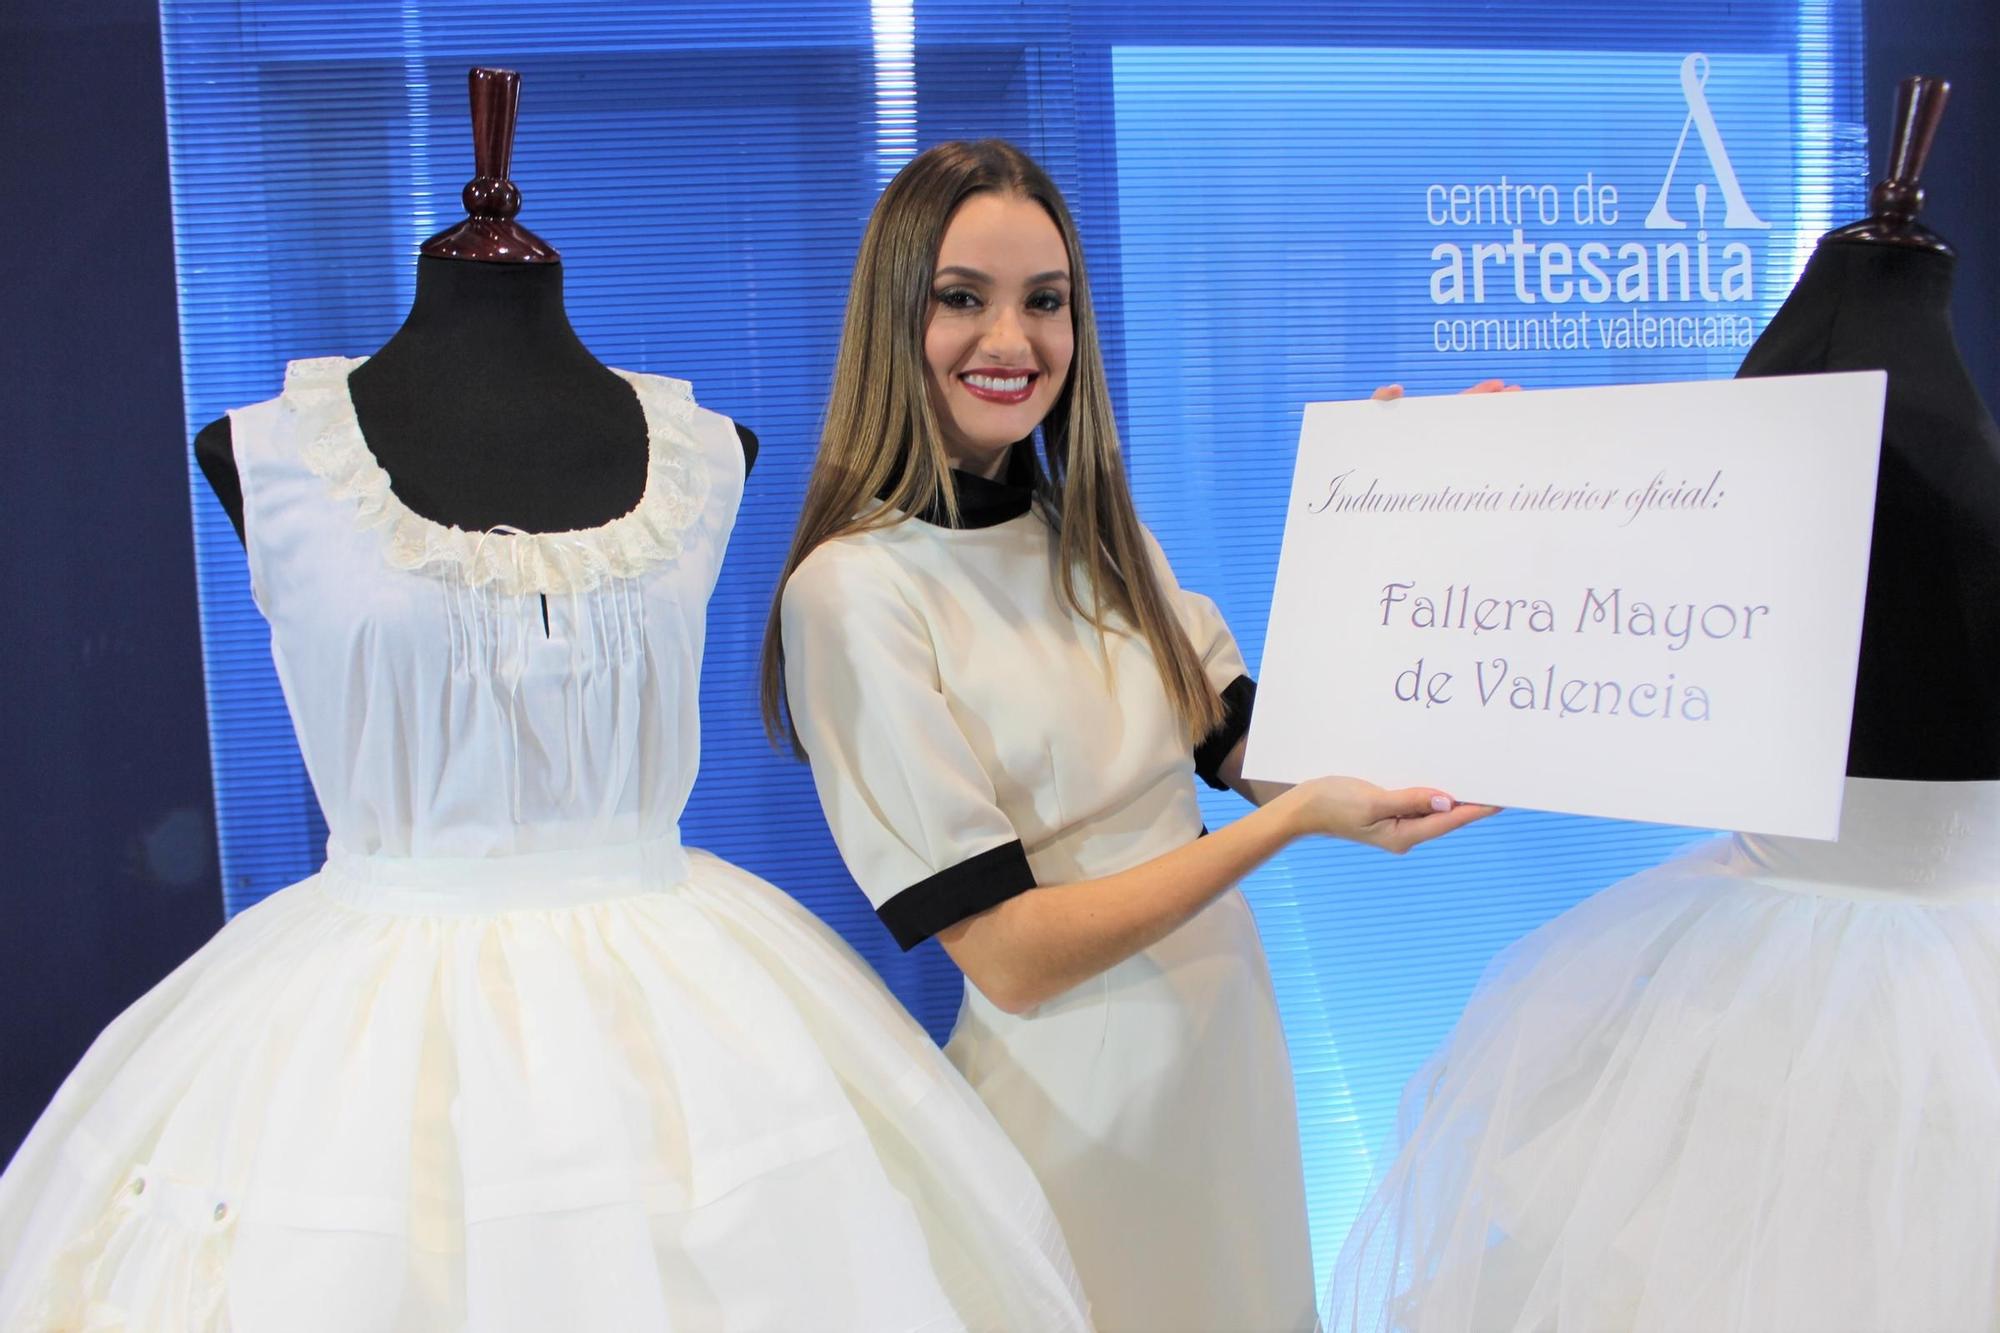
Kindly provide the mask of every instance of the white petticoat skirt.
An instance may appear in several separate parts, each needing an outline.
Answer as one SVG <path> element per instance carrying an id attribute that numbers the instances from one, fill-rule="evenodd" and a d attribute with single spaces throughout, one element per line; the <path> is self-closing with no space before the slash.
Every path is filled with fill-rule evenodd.
<path id="1" fill-rule="evenodd" d="M 104 1031 L 0 1178 L 0 1326 L 8 1329 L 271 1333 L 726 1330 L 1082 1330 L 1088 1319 L 1058 1229 L 1029 1170 L 980 1103 L 869 969 L 815 918 L 766 883 L 673 841 L 467 862 L 336 856 L 322 872 L 247 911 Z"/>
<path id="2" fill-rule="evenodd" d="M 1851 780 L 1839 843 L 1744 837 L 1718 840 L 1591 898 L 1501 955 L 1450 1038 L 1405 1092 L 1401 1149 L 1343 1249 L 1325 1313 L 1328 1330 L 1509 1333 L 1832 1333 L 2000 1330 L 2000 783 L 1926 784 Z"/>

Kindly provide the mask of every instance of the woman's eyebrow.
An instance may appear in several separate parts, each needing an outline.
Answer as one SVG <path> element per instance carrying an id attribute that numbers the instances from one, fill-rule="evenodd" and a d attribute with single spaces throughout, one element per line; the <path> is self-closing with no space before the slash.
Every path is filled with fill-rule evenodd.
<path id="1" fill-rule="evenodd" d="M 991 275 L 973 268 L 957 265 L 942 267 L 935 272 L 937 277 L 956 276 L 979 282 L 991 284 L 995 281 Z M 1071 278 L 1066 270 L 1052 270 L 1031 276 L 1027 281 L 1031 285 L 1057 281 L 1068 282 Z"/>

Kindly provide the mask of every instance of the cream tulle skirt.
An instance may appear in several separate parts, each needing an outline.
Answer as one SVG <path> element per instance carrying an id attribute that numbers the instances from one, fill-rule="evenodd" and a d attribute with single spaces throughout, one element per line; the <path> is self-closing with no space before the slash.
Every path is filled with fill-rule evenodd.
<path id="1" fill-rule="evenodd" d="M 762 881 L 672 842 L 464 863 L 335 857 L 321 873 L 244 913 L 101 1035 L 0 1179 L 0 1328 L 340 1333 L 530 1330 L 1082 1330 L 1088 1323 L 1059 1231 L 1030 1172 L 986 1111 L 870 970 L 811 915 Z"/>
<path id="2" fill-rule="evenodd" d="M 1717 841 L 1597 895 L 1524 940 L 1495 964 L 1450 1039 L 1406 1091 L 1402 1146 L 1341 1254 L 1325 1313 L 1328 1330 L 1491 1333 L 1960 1331 L 2000 1329 L 2000 783 L 1934 784 L 1851 781 L 1839 843 L 1741 837 Z"/>

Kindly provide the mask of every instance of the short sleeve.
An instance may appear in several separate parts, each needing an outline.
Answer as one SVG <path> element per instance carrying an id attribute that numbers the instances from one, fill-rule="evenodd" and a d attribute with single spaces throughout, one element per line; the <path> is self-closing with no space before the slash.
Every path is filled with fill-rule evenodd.
<path id="1" fill-rule="evenodd" d="M 813 552 L 788 579 L 780 606 L 789 711 L 809 761 L 821 804 L 844 862 L 896 940 L 905 950 L 1036 885 L 1022 842 L 997 802 L 992 782 L 954 719 L 939 684 L 929 628 L 901 589 L 894 568 L 871 551 L 834 543 Z"/>
<path id="2" fill-rule="evenodd" d="M 1208 786 L 1219 790 L 1227 788 L 1220 775 L 1221 766 L 1249 730 L 1256 689 L 1235 639 L 1214 602 L 1205 595 L 1181 588 L 1157 539 L 1145 531 L 1159 577 L 1204 668 L 1207 678 L 1223 699 L 1224 718 L 1193 750 L 1195 771 Z"/>

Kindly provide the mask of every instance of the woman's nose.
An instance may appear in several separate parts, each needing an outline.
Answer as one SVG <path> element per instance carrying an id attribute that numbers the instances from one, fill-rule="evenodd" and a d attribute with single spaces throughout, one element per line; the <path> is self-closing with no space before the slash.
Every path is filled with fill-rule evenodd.
<path id="1" fill-rule="evenodd" d="M 1030 346 L 1020 314 L 1010 307 L 1001 307 L 981 337 L 980 346 L 983 353 L 999 360 L 1012 361 L 1024 359 L 1029 351 Z"/>

